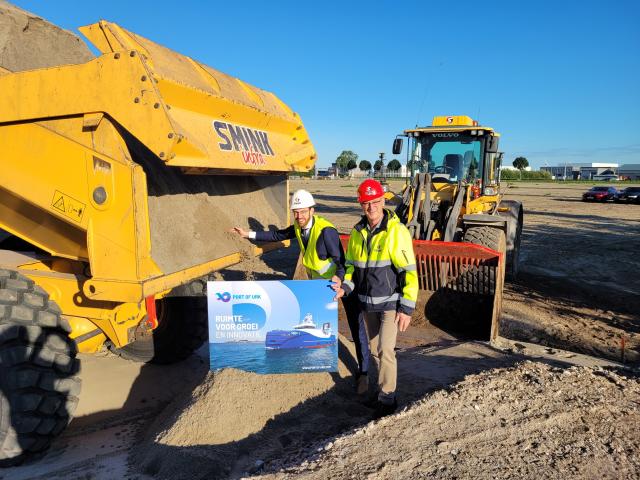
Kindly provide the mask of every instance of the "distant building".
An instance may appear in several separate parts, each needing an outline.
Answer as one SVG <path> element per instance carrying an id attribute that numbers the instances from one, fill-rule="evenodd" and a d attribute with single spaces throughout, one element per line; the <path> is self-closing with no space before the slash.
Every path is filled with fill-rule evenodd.
<path id="1" fill-rule="evenodd" d="M 540 170 L 549 172 L 553 177 L 551 178 L 573 180 L 606 180 L 618 178 L 618 163 L 567 163 L 557 166 L 545 166 L 540 168 Z"/>
<path id="2" fill-rule="evenodd" d="M 640 164 L 625 164 L 620 166 L 618 170 L 618 175 L 622 178 L 633 180 L 640 180 Z"/>
<path id="3" fill-rule="evenodd" d="M 575 180 L 580 177 L 580 171 L 579 167 L 575 167 L 572 165 L 566 164 L 568 165 L 556 166 L 545 166 L 540 168 L 540 170 L 549 172 L 554 179 L 562 179 Z"/>
<path id="4" fill-rule="evenodd" d="M 411 172 L 405 164 L 401 164 L 401 168 L 396 171 L 389 170 L 387 166 L 384 164 L 380 172 L 376 172 L 375 176 L 381 176 L 385 178 L 406 178 L 410 176 Z"/>
<path id="5" fill-rule="evenodd" d="M 354 168 L 356 169 L 349 170 L 349 176 L 353 178 L 360 178 L 369 177 L 370 175 L 370 170 L 361 170 L 358 168 Z"/>

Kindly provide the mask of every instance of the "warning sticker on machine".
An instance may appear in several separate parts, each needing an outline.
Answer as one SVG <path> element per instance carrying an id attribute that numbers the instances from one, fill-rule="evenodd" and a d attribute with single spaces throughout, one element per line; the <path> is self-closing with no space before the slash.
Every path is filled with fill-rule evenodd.
<path id="1" fill-rule="evenodd" d="M 86 205 L 63 193 L 56 190 L 53 197 L 52 203 L 52 207 L 69 218 L 77 222 L 81 222 Z"/>

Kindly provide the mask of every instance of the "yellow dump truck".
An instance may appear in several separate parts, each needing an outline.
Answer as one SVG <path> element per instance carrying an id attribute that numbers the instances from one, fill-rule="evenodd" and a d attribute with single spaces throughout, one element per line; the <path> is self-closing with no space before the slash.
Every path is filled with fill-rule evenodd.
<path id="1" fill-rule="evenodd" d="M 78 352 L 93 353 L 107 346 L 118 354 L 143 361 L 172 362 L 186 357 L 206 339 L 206 314 L 201 277 L 279 245 L 251 248 L 228 232 L 234 224 L 247 222 L 255 228 L 288 223 L 288 172 L 309 171 L 317 157 L 299 116 L 274 95 L 150 41 L 105 20 L 80 29 L 102 54 L 89 62 L 16 72 L 0 70 L 0 385 L 0 463 L 11 464 L 45 448 L 67 426 L 80 395 Z"/>

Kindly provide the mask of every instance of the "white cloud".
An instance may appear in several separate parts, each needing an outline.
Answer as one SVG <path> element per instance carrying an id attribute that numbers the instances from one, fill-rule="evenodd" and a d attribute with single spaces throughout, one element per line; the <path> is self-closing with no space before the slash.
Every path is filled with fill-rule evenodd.
<path id="1" fill-rule="evenodd" d="M 325 305 L 325 308 L 328 310 L 337 310 L 338 308 L 338 303 L 336 300 Z"/>

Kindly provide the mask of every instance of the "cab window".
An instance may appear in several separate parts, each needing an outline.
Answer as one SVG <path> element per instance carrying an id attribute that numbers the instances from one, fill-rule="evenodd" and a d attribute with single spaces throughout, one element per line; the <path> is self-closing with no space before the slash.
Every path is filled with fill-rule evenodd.
<path id="1" fill-rule="evenodd" d="M 424 166 L 423 170 L 427 171 L 434 177 L 438 177 L 453 182 L 473 183 L 476 179 L 482 179 L 481 140 L 451 139 L 440 139 L 430 136 L 417 138 L 416 149 L 419 153 L 420 163 Z"/>

